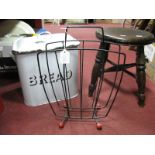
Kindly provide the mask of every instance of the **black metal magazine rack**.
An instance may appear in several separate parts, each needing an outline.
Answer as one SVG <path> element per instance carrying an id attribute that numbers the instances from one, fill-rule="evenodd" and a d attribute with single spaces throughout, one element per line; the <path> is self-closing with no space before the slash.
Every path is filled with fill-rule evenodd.
<path id="1" fill-rule="evenodd" d="M 108 52 L 114 55 L 117 60 L 118 65 L 121 61 L 125 65 L 125 58 L 126 58 L 125 54 L 120 52 L 120 47 L 118 44 L 118 51 L 107 51 L 104 49 L 99 49 L 98 44 L 102 41 L 96 40 L 78 40 L 81 44 L 77 47 L 67 47 L 66 44 L 76 40 L 67 40 L 68 29 L 85 29 L 86 32 L 88 28 L 89 29 L 97 29 L 97 28 L 101 29 L 104 37 L 104 30 L 102 27 L 86 26 L 67 26 L 65 34 L 64 49 L 60 48 L 52 50 L 48 50 L 48 46 L 52 44 L 58 43 L 59 42 L 54 42 L 46 44 L 46 51 L 39 51 L 37 54 L 38 67 L 40 75 L 42 74 L 42 70 L 40 64 L 42 60 L 40 55 L 45 52 L 46 58 L 46 64 L 48 73 L 48 77 L 52 71 L 49 65 L 50 58 L 49 57 L 49 53 L 53 52 L 56 60 L 56 64 L 55 64 L 60 76 L 61 87 L 59 89 L 63 90 L 64 99 L 60 101 L 57 97 L 57 93 L 55 91 L 55 87 L 54 83 L 50 79 L 51 93 L 47 92 L 46 86 L 42 79 L 42 86 L 46 97 L 51 109 L 53 113 L 60 121 L 59 128 L 63 128 L 66 121 L 95 121 L 97 129 L 102 129 L 102 124 L 100 123 L 103 118 L 107 117 L 112 107 L 117 95 L 122 79 L 123 75 L 123 71 L 113 73 L 112 85 L 108 86 L 104 80 L 105 67 L 102 68 L 100 76 L 98 79 L 94 93 L 93 97 L 89 97 L 88 89 L 92 70 L 95 58 L 97 51 Z M 77 83 L 78 95 L 72 99 L 70 95 L 72 85 L 70 85 L 69 80 L 71 79 L 65 78 L 70 64 L 60 64 L 58 59 L 59 59 L 58 55 L 63 49 L 69 52 L 74 50 L 78 52 L 78 60 Z M 52 104 L 49 99 L 51 94 L 53 94 L 56 102 Z M 89 47 L 89 45 L 90 44 L 93 46 Z M 88 57 L 92 55 L 92 57 Z M 104 86 L 106 87 L 104 90 Z M 106 96 L 106 98 L 103 97 Z"/>

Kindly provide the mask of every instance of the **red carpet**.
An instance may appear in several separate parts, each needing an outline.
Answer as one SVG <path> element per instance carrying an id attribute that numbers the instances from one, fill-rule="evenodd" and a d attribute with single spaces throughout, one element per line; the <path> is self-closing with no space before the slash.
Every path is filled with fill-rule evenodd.
<path id="1" fill-rule="evenodd" d="M 62 135 L 66 134 L 73 135 L 88 135 L 96 134 L 111 135 L 134 134 L 138 135 L 155 134 L 155 102 L 154 104 L 155 96 L 155 86 L 147 77 L 146 86 L 146 104 L 144 108 L 139 107 L 137 103 L 137 95 L 136 97 L 137 86 L 135 80 L 131 77 L 125 74 L 124 75 L 121 87 L 113 107 L 108 117 L 102 121 L 103 129 L 100 131 L 96 130 L 96 126 L 95 122 L 76 122 L 68 121 L 63 129 L 59 129 L 58 125 L 59 121 L 55 119 L 54 115 L 48 105 L 44 105 L 36 107 L 29 107 L 24 104 L 22 93 L 19 82 L 15 83 L 14 80 L 8 79 L 0 79 L 0 93 L 2 97 L 5 110 L 0 115 L 0 134 L 8 135 L 17 134 L 36 134 L 41 134 L 45 135 L 49 134 Z M 78 39 L 94 39 L 95 37 L 95 30 L 84 30 L 76 31 L 73 29 L 68 32 L 73 36 Z M 64 32 L 63 26 L 55 26 L 48 24 L 44 26 L 53 33 L 60 32 Z M 126 51 L 128 57 L 127 62 L 134 62 L 135 58 L 135 52 L 129 52 L 127 47 L 123 47 L 123 50 Z M 93 55 L 87 55 L 86 60 L 90 68 L 94 61 Z M 110 85 L 110 81 L 114 73 L 108 73 L 105 79 L 108 86 Z M 84 77 L 89 83 L 90 79 L 90 73 L 87 69 Z M 103 25 L 106 26 L 119 26 L 117 25 Z M 112 49 L 116 48 L 113 45 Z M 88 38 L 83 38 L 83 36 L 87 37 Z M 135 71 L 133 68 L 131 71 Z"/>

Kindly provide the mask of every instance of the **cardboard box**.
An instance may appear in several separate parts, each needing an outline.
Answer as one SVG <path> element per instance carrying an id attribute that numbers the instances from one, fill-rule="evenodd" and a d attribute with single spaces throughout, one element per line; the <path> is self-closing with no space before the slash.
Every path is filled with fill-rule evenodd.
<path id="1" fill-rule="evenodd" d="M 146 57 L 149 61 L 146 65 L 146 73 L 152 82 L 155 84 L 155 43 L 145 46 L 145 49 L 144 47 Z"/>

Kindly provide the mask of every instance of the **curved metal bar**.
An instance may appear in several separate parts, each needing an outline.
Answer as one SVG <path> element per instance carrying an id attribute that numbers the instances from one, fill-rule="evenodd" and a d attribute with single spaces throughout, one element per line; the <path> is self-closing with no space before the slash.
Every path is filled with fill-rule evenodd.
<path id="1" fill-rule="evenodd" d="M 56 60 L 59 73 L 61 77 L 61 84 L 63 91 L 63 93 L 66 105 L 68 105 L 68 102 L 66 96 L 65 85 L 64 87 L 65 83 L 65 77 L 66 76 L 62 75 L 59 64 L 58 59 L 58 57 L 56 51 L 55 52 Z M 63 82 L 64 80 L 64 84 Z M 63 70 L 63 72 L 64 72 L 64 71 Z"/>
<path id="2" fill-rule="evenodd" d="M 75 25 L 77 26 L 67 26 L 66 29 L 66 35 L 67 33 L 69 28 L 81 28 L 79 29 L 84 28 L 85 29 L 86 28 L 97 29 L 101 29 L 102 34 L 101 34 L 103 37 L 104 39 L 104 31 L 103 27 L 99 26 L 79 26 Z"/>
<path id="3" fill-rule="evenodd" d="M 65 70 L 66 68 L 66 77 L 67 85 L 68 97 L 67 96 L 69 103 L 69 107 L 73 107 L 71 105 L 71 98 L 70 91 L 69 82 L 67 76 L 67 64 Z"/>
<path id="4" fill-rule="evenodd" d="M 96 119 L 96 115 L 98 108 L 96 108 L 98 101 L 101 90 L 103 81 L 103 73 L 100 78 L 98 87 L 95 99 L 94 108 L 93 106 L 94 110 L 92 116 L 93 119 L 94 117 L 94 115 Z"/>
<path id="5" fill-rule="evenodd" d="M 46 98 L 51 108 L 53 113 L 55 114 L 53 115 L 57 115 L 55 111 L 54 110 L 53 106 L 50 104 L 50 100 L 47 93 L 43 80 L 42 81 L 41 70 L 40 64 L 39 55 L 43 52 L 41 51 L 37 53 L 37 60 L 39 72 L 42 82 L 43 89 L 45 93 Z"/>
<path id="6" fill-rule="evenodd" d="M 118 85 L 118 86 L 116 90 L 116 92 L 114 96 L 111 104 L 108 110 L 105 115 L 105 117 L 107 117 L 113 105 L 119 90 L 121 82 L 122 82 L 123 75 L 124 71 L 123 72 L 122 70 L 120 79 Z M 124 57 L 124 65 L 126 61 L 126 55 L 124 54 L 123 53 Z"/>
<path id="7" fill-rule="evenodd" d="M 49 77 L 50 81 L 50 85 L 51 85 L 54 96 L 55 99 L 58 106 L 60 105 L 57 98 L 54 88 L 53 84 L 50 77 L 50 71 L 48 58 L 48 54 L 46 53 L 48 53 L 46 49 L 45 53 L 46 55 L 46 61 L 48 72 Z"/>
<path id="8" fill-rule="evenodd" d="M 116 71 L 116 72 L 113 85 L 111 90 L 110 94 L 106 103 L 102 108 L 108 107 L 107 106 L 110 100 L 113 93 L 113 91 L 116 85 L 117 75 L 118 77 L 118 71 Z M 121 47 L 122 46 L 118 45 L 119 47 L 119 49 L 118 54 L 119 52 L 118 57 L 118 66 L 120 63 L 120 55 Z"/>
<path id="9" fill-rule="evenodd" d="M 68 98 L 67 85 L 65 80 L 66 70 L 66 64 L 63 64 L 63 71 L 64 81 L 63 79 L 64 85 L 65 99 L 66 103 L 67 115 L 70 119 L 70 115 L 69 106 L 68 100 L 69 96 Z"/>

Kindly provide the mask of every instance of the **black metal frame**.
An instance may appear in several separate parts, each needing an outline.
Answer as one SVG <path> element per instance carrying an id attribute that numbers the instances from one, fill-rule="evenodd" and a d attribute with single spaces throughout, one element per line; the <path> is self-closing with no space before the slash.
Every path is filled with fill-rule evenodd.
<path id="1" fill-rule="evenodd" d="M 104 31 L 102 27 L 90 26 L 70 26 L 66 28 L 65 37 L 65 41 L 63 42 L 62 41 L 54 42 L 46 44 L 46 50 L 44 51 L 38 51 L 37 56 L 37 58 L 39 73 L 41 76 L 42 72 L 40 65 L 41 57 L 40 59 L 40 54 L 45 53 L 46 55 L 46 64 L 48 72 L 48 76 L 50 76 L 50 72 L 51 72 L 49 65 L 49 60 L 48 55 L 51 51 L 52 52 L 54 53 L 57 64 L 57 68 L 61 77 L 61 84 L 63 92 L 64 97 L 64 101 L 58 101 L 57 96 L 56 92 L 55 94 L 54 86 L 51 80 L 50 79 L 50 83 L 52 90 L 51 94 L 52 93 L 53 93 L 56 101 L 54 104 L 50 103 L 49 96 L 49 95 L 46 90 L 46 87 L 42 78 L 42 86 L 46 96 L 48 102 L 54 115 L 62 121 L 59 123 L 59 127 L 63 129 L 65 121 L 70 120 L 74 120 L 74 121 L 78 120 L 83 121 L 96 121 L 97 129 L 102 129 L 102 125 L 99 122 L 100 119 L 107 117 L 113 105 L 117 95 L 123 76 L 123 70 L 121 70 L 121 74 L 119 78 L 118 75 L 118 71 L 119 71 L 118 67 L 120 64 L 120 57 L 124 58 L 123 59 L 123 65 L 125 64 L 126 56 L 125 54 L 120 52 L 120 47 L 118 44 L 119 50 L 119 51 L 108 51 L 104 49 L 92 48 L 88 48 L 84 47 L 86 42 L 92 43 L 91 42 L 101 43 L 101 41 L 97 40 L 77 40 L 80 42 L 81 48 L 80 46 L 76 48 L 74 47 L 66 47 L 67 42 L 71 42 L 76 40 L 67 40 L 68 29 L 71 28 L 96 28 L 94 29 L 100 28 L 102 31 L 103 37 L 104 35 Z M 84 70 L 84 64 L 85 52 L 88 52 L 86 51 L 93 52 L 101 51 L 104 52 L 109 52 L 115 54 L 118 58 L 115 75 L 112 87 L 111 88 L 109 96 L 106 102 L 106 103 L 98 105 L 98 103 L 101 91 L 103 84 L 104 72 L 107 72 L 108 70 L 103 69 L 99 78 L 97 82 L 97 86 L 95 90 L 94 95 L 91 99 L 91 103 L 84 103 L 83 100 L 84 96 L 83 91 L 84 74 L 83 76 Z M 64 43 L 64 48 L 68 51 L 74 50 L 79 52 L 80 59 L 79 61 L 80 67 L 79 98 L 79 106 L 75 106 L 74 103 L 74 99 L 71 99 L 70 94 L 70 86 L 68 81 L 65 77 L 67 73 L 67 65 L 63 63 L 63 68 L 61 72 L 60 66 L 58 62 L 58 52 L 62 51 L 62 48 L 60 48 L 52 50 L 47 50 L 48 48 L 47 47 L 51 44 L 59 43 L 60 42 Z M 118 80 L 118 84 L 116 87 L 117 79 Z"/>

